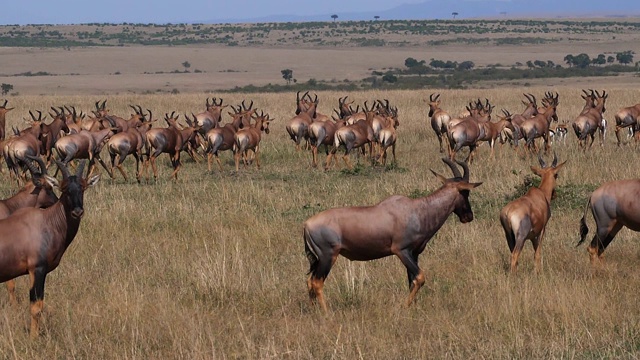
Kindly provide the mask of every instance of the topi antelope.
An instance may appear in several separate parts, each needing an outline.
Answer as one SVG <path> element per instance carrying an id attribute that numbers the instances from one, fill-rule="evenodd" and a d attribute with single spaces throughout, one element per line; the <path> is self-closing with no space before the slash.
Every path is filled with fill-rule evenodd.
<path id="1" fill-rule="evenodd" d="M 75 175 L 71 175 L 65 164 L 55 161 L 64 176 L 61 182 L 51 176 L 45 176 L 47 182 L 61 191 L 60 199 L 53 205 L 46 209 L 28 208 L 19 209 L 9 217 L 0 221 L 0 282 L 5 282 L 27 274 L 30 278 L 30 289 L 29 294 L 31 319 L 30 334 L 32 338 L 38 337 L 39 331 L 39 321 L 43 307 L 45 280 L 48 273 L 56 269 L 60 262 L 63 255 L 77 234 L 84 211 L 83 199 L 85 190 L 99 182 L 99 174 L 87 180 L 81 176 L 86 162 L 81 162 Z"/>
<path id="2" fill-rule="evenodd" d="M 589 231 L 586 222 L 586 213 L 589 208 L 596 222 L 596 233 L 587 249 L 590 255 L 591 264 L 596 265 L 601 258 L 604 251 L 619 231 L 624 227 L 626 227 L 634 231 L 640 231 L 640 202 L 637 201 L 640 195 L 640 179 L 628 179 L 608 182 L 602 185 L 592 193 L 587 203 L 582 217 L 580 221 L 580 240 L 577 245 L 581 245 L 584 241 Z"/>
<path id="3" fill-rule="evenodd" d="M 326 312 L 327 308 L 323 293 L 324 283 L 339 254 L 350 260 L 365 261 L 396 255 L 407 269 L 410 292 L 406 305 L 411 305 L 418 291 L 425 282 L 424 271 L 418 266 L 418 257 L 423 251 L 427 243 L 443 225 L 451 213 L 455 213 L 463 224 L 473 220 L 473 214 L 469 200 L 470 190 L 482 183 L 469 183 L 469 169 L 465 163 L 458 162 L 465 172 L 461 175 L 454 162 L 448 159 L 442 159 L 450 168 L 454 177 L 449 179 L 430 170 L 443 184 L 439 189 L 424 198 L 412 199 L 398 195 L 392 196 L 373 206 L 347 207 L 330 209 L 319 213 L 306 220 L 303 225 L 303 235 L 305 246 L 305 252 L 310 264 L 307 284 L 309 297 L 312 303 L 317 300 Z"/>
<path id="4" fill-rule="evenodd" d="M 500 219 L 511 254 L 510 273 L 516 272 L 519 256 L 526 240 L 531 240 L 534 248 L 535 270 L 539 273 L 541 266 L 541 244 L 544 237 L 546 225 L 551 215 L 550 201 L 556 197 L 555 191 L 557 174 L 567 161 L 557 165 L 558 160 L 554 153 L 554 158 L 551 166 L 547 166 L 544 160 L 538 155 L 539 162 L 541 167 L 531 167 L 532 172 L 542 178 L 540 185 L 529 189 L 525 195 L 507 204 L 500 212 Z"/>
<path id="5" fill-rule="evenodd" d="M 606 127 L 602 127 L 604 119 L 603 115 L 606 110 L 605 106 L 605 102 L 608 96 L 604 90 L 601 95 L 595 90 L 595 96 L 592 89 L 591 99 L 592 103 L 596 105 L 588 109 L 589 104 L 589 100 L 581 113 L 574 121 L 572 126 L 577 137 L 579 146 L 585 150 L 593 145 L 597 130 L 600 130 L 600 135 L 601 145 L 604 145 L 604 135 Z M 591 137 L 591 141 L 587 147 L 588 140 L 587 136 Z"/>
<path id="6" fill-rule="evenodd" d="M 211 129 L 205 133 L 205 140 L 206 146 L 205 151 L 208 155 L 208 169 L 210 173 L 212 161 L 214 155 L 219 167 L 220 171 L 222 171 L 222 164 L 219 157 L 219 152 L 233 149 L 234 137 L 238 130 L 243 127 L 242 120 L 245 115 L 245 113 L 241 111 L 235 111 L 235 113 L 227 112 L 232 117 L 232 121 L 223 126 Z"/>
<path id="7" fill-rule="evenodd" d="M 328 157 L 329 153 L 329 147 L 333 145 L 334 137 L 336 130 L 344 126 L 345 126 L 345 120 L 341 118 L 342 119 L 336 119 L 325 121 L 318 121 L 314 122 L 309 126 L 308 135 L 312 150 L 312 166 L 317 168 L 317 157 L 318 149 L 321 145 L 325 145 L 325 152 Z"/>
<path id="8" fill-rule="evenodd" d="M 147 158 L 143 166 L 143 173 L 145 173 L 150 162 L 152 169 L 155 181 L 158 177 L 156 162 L 157 157 L 164 153 L 169 155 L 173 169 L 172 176 L 177 181 L 177 175 L 181 167 L 180 156 L 184 144 L 180 129 L 177 123 L 179 115 L 175 115 L 175 110 L 170 115 L 166 113 L 164 119 L 168 126 L 167 128 L 155 128 L 149 129 L 146 133 L 145 142 L 145 146 Z M 149 175 L 146 176 L 148 181 Z"/>
<path id="9" fill-rule="evenodd" d="M 222 111 L 229 105 L 223 105 L 223 100 L 221 97 L 217 103 L 217 98 L 213 97 L 210 103 L 207 96 L 206 102 L 206 106 L 205 111 L 200 113 L 196 114 L 194 119 L 195 125 L 199 126 L 203 134 L 210 130 L 210 129 L 217 128 L 222 120 Z"/>
<path id="10" fill-rule="evenodd" d="M 538 114 L 529 119 L 525 120 L 520 127 L 521 134 L 526 142 L 526 147 L 531 151 L 537 151 L 535 142 L 535 138 L 542 137 L 544 142 L 545 153 L 550 149 L 549 136 L 549 129 L 553 120 L 557 121 L 557 107 L 559 104 L 559 94 L 554 95 L 549 95 L 544 100 L 545 107 L 544 110 L 538 108 Z"/>
<path id="11" fill-rule="evenodd" d="M 114 174 L 114 168 L 118 169 L 127 183 L 128 178 L 123 168 L 122 164 L 128 155 L 134 156 L 136 163 L 136 179 L 140 184 L 140 170 L 139 165 L 142 158 L 143 150 L 145 143 L 146 133 L 150 130 L 152 125 L 156 121 L 151 119 L 151 111 L 148 110 L 150 115 L 150 120 L 142 123 L 135 127 L 131 127 L 126 131 L 117 133 L 109 139 L 106 146 L 110 156 L 111 173 Z"/>
<path id="12" fill-rule="evenodd" d="M 618 142 L 618 146 L 622 145 L 619 133 L 621 129 L 626 127 L 634 130 L 640 119 L 640 103 L 630 107 L 626 107 L 617 112 L 615 116 L 616 126 L 615 132 Z"/>
<path id="13" fill-rule="evenodd" d="M 245 167 L 248 166 L 248 151 L 250 150 L 254 152 L 256 164 L 258 169 L 260 168 L 259 153 L 259 147 L 261 140 L 261 133 L 269 134 L 269 123 L 275 119 L 270 118 L 269 114 L 265 114 L 261 111 L 260 115 L 256 113 L 254 118 L 255 123 L 248 127 L 244 127 L 236 132 L 234 136 L 234 143 L 233 148 L 236 171 L 237 173 L 239 170 L 239 163 L 241 155 Z"/>
<path id="14" fill-rule="evenodd" d="M 15 108 L 8 108 L 7 106 L 8 100 L 4 99 L 4 104 L 0 106 L 0 141 L 4 140 L 5 139 L 6 131 L 6 114 L 10 111 L 14 109 Z"/>
<path id="15" fill-rule="evenodd" d="M 451 117 L 448 113 L 440 108 L 440 94 L 430 94 L 429 101 L 429 110 L 428 115 L 430 118 L 431 127 L 432 127 L 439 141 L 439 148 L 440 153 L 444 153 L 443 140 L 445 145 L 448 145 L 447 138 L 447 130 L 449 121 Z"/>

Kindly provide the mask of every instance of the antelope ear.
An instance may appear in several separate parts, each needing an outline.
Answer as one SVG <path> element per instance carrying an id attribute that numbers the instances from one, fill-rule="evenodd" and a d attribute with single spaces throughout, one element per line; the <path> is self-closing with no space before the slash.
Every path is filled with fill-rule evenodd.
<path id="1" fill-rule="evenodd" d="M 99 174 L 91 177 L 87 182 L 87 187 L 91 187 L 95 185 L 99 182 L 100 178 L 100 175 Z"/>
<path id="2" fill-rule="evenodd" d="M 471 190 L 478 186 L 482 185 L 482 182 L 474 183 L 462 182 L 458 182 L 456 185 L 459 191 L 462 190 Z"/>
<path id="3" fill-rule="evenodd" d="M 52 188 L 59 189 L 59 183 L 57 179 L 56 178 L 45 174 L 44 176 L 46 181 Z"/>
<path id="4" fill-rule="evenodd" d="M 557 171 L 561 168 L 566 164 L 567 160 L 565 160 L 565 161 L 558 165 L 553 168 Z"/>
<path id="5" fill-rule="evenodd" d="M 445 184 L 447 180 L 445 177 L 435 172 L 434 170 L 430 169 L 429 170 L 444 184 Z"/>
<path id="6" fill-rule="evenodd" d="M 542 169 L 537 167 L 531 166 L 530 168 L 531 170 L 534 174 L 542 177 Z"/>

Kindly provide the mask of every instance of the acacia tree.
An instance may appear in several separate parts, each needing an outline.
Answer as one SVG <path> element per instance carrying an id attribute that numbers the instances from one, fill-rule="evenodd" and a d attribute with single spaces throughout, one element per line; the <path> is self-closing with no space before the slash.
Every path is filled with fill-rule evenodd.
<path id="1" fill-rule="evenodd" d="M 0 86 L 2 94 L 2 95 L 6 95 L 7 94 L 11 91 L 12 91 L 14 87 L 13 86 L 12 84 L 4 83 L 3 82 Z"/>
<path id="2" fill-rule="evenodd" d="M 453 19 L 455 19 L 458 14 L 459 16 L 458 12 L 452 12 Z"/>
<path id="3" fill-rule="evenodd" d="M 332 16 L 331 14 L 331 18 L 333 19 L 334 23 L 338 17 L 338 16 L 337 14 L 333 14 Z"/>
<path id="4" fill-rule="evenodd" d="M 375 14 L 374 19 L 377 21 L 380 17 L 381 16 L 376 15 Z"/>
<path id="5" fill-rule="evenodd" d="M 629 50 L 627 51 L 621 52 L 616 54 L 616 60 L 621 64 L 625 64 L 633 63 L 633 52 Z"/>
<path id="6" fill-rule="evenodd" d="M 293 78 L 293 71 L 290 69 L 283 69 L 285 70 L 281 70 L 282 77 L 287 81 L 287 85 L 289 85 L 291 82 Z"/>

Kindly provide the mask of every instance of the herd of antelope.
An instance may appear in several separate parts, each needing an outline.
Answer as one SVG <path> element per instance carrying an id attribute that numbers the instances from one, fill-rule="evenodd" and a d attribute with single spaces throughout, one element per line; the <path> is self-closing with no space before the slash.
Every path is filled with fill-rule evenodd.
<path id="1" fill-rule="evenodd" d="M 165 127 L 153 127 L 157 121 L 150 110 L 131 104 L 134 113 L 127 119 L 110 114 L 105 101 L 97 101 L 91 117 L 71 106 L 51 107 L 51 112 L 29 111 L 28 127 L 22 130 L 13 127 L 13 137 L 5 137 L 6 114 L 10 111 L 6 99 L 0 109 L 0 150 L 10 176 L 23 187 L 16 194 L 0 202 L 0 282 L 6 282 L 11 303 L 16 303 L 14 278 L 24 275 L 30 275 L 31 336 L 38 336 L 46 275 L 58 266 L 64 253 L 76 235 L 84 212 L 83 199 L 85 190 L 99 181 L 101 175 L 93 175 L 96 160 L 113 180 L 116 168 L 127 182 L 123 161 L 130 155 L 136 160 L 136 181 L 150 178 L 149 166 L 158 179 L 157 158 L 166 152 L 173 168 L 172 179 L 177 180 L 183 151 L 196 161 L 198 156 L 207 156 L 209 172 L 214 158 L 222 171 L 220 151 L 232 150 L 236 173 L 242 161 L 246 168 L 252 161 L 260 168 L 259 152 L 262 132 L 269 134 L 269 125 L 274 118 L 244 101 L 236 106 L 223 103 L 222 99 L 206 98 L 205 111 L 183 115 L 187 125 L 181 125 L 175 111 L 164 115 Z M 544 236 L 559 171 L 566 162 L 559 163 L 556 155 L 548 166 L 540 153 L 550 151 L 552 139 L 564 139 L 568 126 L 558 123 L 559 94 L 547 92 L 538 107 L 535 95 L 525 94 L 525 111 L 513 114 L 505 110 L 492 122 L 493 106 L 488 99 L 471 101 L 463 114 L 455 118 L 442 109 L 439 93 L 430 95 L 428 115 L 439 142 L 440 152 L 448 151 L 448 156 L 442 159 L 454 175 L 450 179 L 432 170 L 443 186 L 425 197 L 414 199 L 395 195 L 373 206 L 334 208 L 319 213 L 303 222 L 303 235 L 306 255 L 310 264 L 307 285 L 310 299 L 327 309 L 323 293 L 324 283 L 338 256 L 363 261 L 396 255 L 406 267 L 410 292 L 406 305 L 411 304 L 426 278 L 418 263 L 418 257 L 452 212 L 464 223 L 474 220 L 469 197 L 470 191 L 482 183 L 470 182 L 469 168 L 479 144 L 487 141 L 493 158 L 495 142 L 508 143 L 517 150 L 521 140 L 524 153 L 537 154 L 540 167 L 531 167 L 532 172 L 542 178 L 540 186 L 531 188 L 525 195 L 505 205 L 499 216 L 511 254 L 511 272 L 515 272 L 519 255 L 526 240 L 531 240 L 535 250 L 535 269 L 539 271 L 541 259 L 540 246 Z M 335 155 L 342 147 L 344 164 L 351 169 L 350 152 L 354 150 L 375 164 L 386 165 L 389 147 L 395 164 L 398 121 L 398 109 L 384 98 L 354 106 L 347 96 L 338 99 L 338 107 L 331 116 L 318 112 L 319 96 L 297 92 L 295 114 L 286 124 L 286 130 L 297 149 L 311 149 L 311 166 L 318 167 L 318 149 L 324 144 L 325 155 L 324 170 L 335 167 Z M 634 201 L 640 194 L 640 180 L 621 180 L 604 184 L 591 195 L 580 223 L 580 245 L 587 236 L 586 211 L 590 208 L 598 228 L 588 248 L 592 263 L 596 264 L 608 245 L 623 226 L 640 232 L 640 204 Z M 592 146 L 598 131 L 603 142 L 606 128 L 604 117 L 607 92 L 583 91 L 584 107 L 572 125 L 580 146 L 586 150 Z M 620 133 L 623 128 L 637 130 L 640 113 L 640 104 L 620 110 L 615 116 L 618 144 L 622 142 Z M 456 160 L 457 154 L 464 146 L 470 149 L 465 161 Z M 105 145 L 110 157 L 109 166 L 102 160 L 101 153 Z M 223 125 L 223 112 L 228 107 L 231 120 Z M 53 162 L 56 166 L 55 174 L 49 175 L 48 167 Z M 80 160 L 73 175 L 70 169 L 74 160 Z M 62 180 L 55 179 L 58 172 L 62 173 Z M 46 123 L 47 114 L 53 119 Z"/>

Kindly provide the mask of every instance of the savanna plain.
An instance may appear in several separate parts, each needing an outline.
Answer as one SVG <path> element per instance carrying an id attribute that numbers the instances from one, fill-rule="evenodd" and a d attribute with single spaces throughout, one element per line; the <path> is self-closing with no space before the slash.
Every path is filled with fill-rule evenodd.
<path id="1" fill-rule="evenodd" d="M 271 115 L 270 134 L 262 136 L 260 170 L 253 164 L 235 173 L 231 153 L 222 153 L 223 170 L 208 171 L 205 161 L 196 163 L 183 154 L 183 167 L 176 182 L 170 180 L 171 168 L 165 154 L 160 158 L 159 181 L 125 182 L 121 177 L 111 180 L 103 169 L 100 183 L 85 193 L 85 213 L 79 232 L 58 268 L 47 277 L 43 324 L 40 338 L 30 341 L 28 331 L 28 280 L 24 277 L 17 282 L 18 308 L 10 305 L 6 296 L 0 296 L 0 354 L 5 358 L 233 358 L 637 358 L 640 353 L 640 310 L 636 291 L 640 286 L 638 234 L 624 228 L 606 250 L 604 266 L 591 267 L 585 245 L 577 248 L 579 221 L 590 193 L 605 181 L 638 177 L 638 151 L 632 143 L 617 148 L 612 123 L 615 110 L 638 103 L 639 88 L 593 78 L 570 84 L 546 78 L 543 85 L 461 89 L 385 90 L 343 92 L 318 91 L 319 111 L 329 115 L 343 95 L 361 105 L 365 100 L 386 99 L 399 110 L 397 163 L 384 167 L 353 156 L 354 170 L 345 170 L 342 162 L 327 171 L 311 167 L 310 151 L 296 151 L 284 128 L 295 111 L 295 93 L 216 93 L 197 91 L 174 94 L 110 93 L 84 93 L 84 87 L 58 95 L 36 92 L 8 96 L 9 105 L 17 109 L 8 114 L 7 127 L 24 127 L 22 120 L 32 110 L 70 104 L 89 112 L 96 101 L 106 99 L 111 113 L 126 117 L 131 111 L 129 104 L 139 104 L 159 118 L 173 111 L 183 114 L 202 111 L 206 97 L 221 96 L 226 104 L 254 101 L 254 107 Z M 498 108 L 521 113 L 523 91 L 541 98 L 546 90 L 559 93 L 559 121 L 571 122 L 583 107 L 582 88 L 606 89 L 609 132 L 603 147 L 597 143 L 586 153 L 577 147 L 574 134 L 568 134 L 566 144 L 554 143 L 553 150 L 561 161 L 568 160 L 558 179 L 557 195 L 542 247 L 543 267 L 539 275 L 533 271 L 533 250 L 527 243 L 516 275 L 507 273 L 510 254 L 498 217 L 500 209 L 530 184 L 537 158 L 518 155 L 507 145 L 497 147 L 495 159 L 490 159 L 487 145 L 480 146 L 470 170 L 471 181 L 484 183 L 470 193 L 475 220 L 462 225 L 453 214 L 418 258 L 428 280 L 411 307 L 403 306 L 408 294 L 405 269 L 397 258 L 391 257 L 369 262 L 351 262 L 339 257 L 325 285 L 329 313 L 309 304 L 306 287 L 308 265 L 302 237 L 302 221 L 322 210 L 341 206 L 372 205 L 392 195 L 425 196 L 441 186 L 429 169 L 450 177 L 427 118 L 429 94 L 440 93 L 443 108 L 457 115 L 472 99 L 487 98 Z M 0 175 L 0 193 L 5 198 L 18 191 L 6 172 Z M 124 161 L 129 174 L 133 174 L 133 159 Z M 590 213 L 587 220 L 593 236 L 594 223 Z M 204 79 L 215 74 L 198 74 Z"/>

